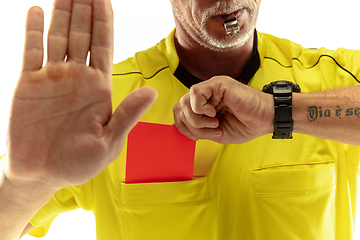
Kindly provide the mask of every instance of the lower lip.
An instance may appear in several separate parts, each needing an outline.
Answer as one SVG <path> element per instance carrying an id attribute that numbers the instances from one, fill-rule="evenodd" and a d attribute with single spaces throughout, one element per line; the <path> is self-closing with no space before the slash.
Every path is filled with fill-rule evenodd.
<path id="1" fill-rule="evenodd" d="M 241 10 L 240 10 L 227 14 L 222 15 L 220 16 L 224 19 L 222 20 L 228 19 L 233 17 L 238 18 L 241 14 Z"/>

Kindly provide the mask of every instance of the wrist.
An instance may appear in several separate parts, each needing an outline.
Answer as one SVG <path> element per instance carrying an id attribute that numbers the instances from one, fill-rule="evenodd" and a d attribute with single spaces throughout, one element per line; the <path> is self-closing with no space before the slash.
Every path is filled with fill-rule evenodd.
<path id="1" fill-rule="evenodd" d="M 274 101 L 273 96 L 268 94 L 264 94 L 266 97 L 267 108 L 266 109 L 266 118 L 265 123 L 266 121 L 266 131 L 265 129 L 264 135 L 267 134 L 272 134 L 274 130 L 275 109 L 274 105 Z"/>
<path id="2" fill-rule="evenodd" d="M 6 154 L 0 161 L 0 191 L 2 195 L 12 200 L 22 202 L 20 201 L 25 201 L 29 204 L 33 203 L 36 205 L 43 205 L 50 200 L 53 195 L 55 194 L 58 189 L 51 187 L 44 183 L 22 179 L 17 178 L 11 175 L 11 174 L 7 169 L 8 160 Z"/>
<path id="3" fill-rule="evenodd" d="M 301 128 L 302 122 L 301 113 L 300 115 L 301 109 L 299 104 L 302 100 L 304 95 L 305 94 L 295 93 L 293 95 L 293 115 L 294 127 L 293 132 L 300 133 L 301 133 Z"/>
<path id="4" fill-rule="evenodd" d="M 34 190 L 30 186 L 22 186 L 30 188 L 26 191 L 25 191 L 17 186 L 10 180 L 8 178 L 5 173 L 5 160 L 3 157 L 0 161 L 0 239 L 19 239 L 22 234 L 21 234 L 34 216 L 51 198 L 53 195 L 53 193 L 38 192 Z"/>

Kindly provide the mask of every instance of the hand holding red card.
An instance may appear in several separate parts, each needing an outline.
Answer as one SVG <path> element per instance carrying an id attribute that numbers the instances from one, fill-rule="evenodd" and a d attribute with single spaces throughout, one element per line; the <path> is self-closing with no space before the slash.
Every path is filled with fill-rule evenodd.
<path id="1" fill-rule="evenodd" d="M 187 138 L 177 130 L 176 126 L 141 122 L 139 122 L 128 135 L 127 151 L 126 172 L 125 183 L 138 183 L 161 182 L 167 182 L 193 180 L 193 172 L 195 149 L 196 142 Z"/>

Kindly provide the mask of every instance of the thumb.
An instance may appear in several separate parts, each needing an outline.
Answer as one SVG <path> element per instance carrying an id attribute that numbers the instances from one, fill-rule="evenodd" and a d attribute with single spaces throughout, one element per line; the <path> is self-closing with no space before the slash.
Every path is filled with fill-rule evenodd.
<path id="1" fill-rule="evenodd" d="M 125 140 L 127 136 L 130 131 L 137 123 L 150 106 L 154 103 L 158 96 L 156 90 L 150 87 L 142 87 L 129 94 L 120 104 L 116 109 L 111 118 L 106 128 L 104 136 L 107 143 L 108 144 L 110 159 L 113 160 L 118 157 L 120 153 Z"/>

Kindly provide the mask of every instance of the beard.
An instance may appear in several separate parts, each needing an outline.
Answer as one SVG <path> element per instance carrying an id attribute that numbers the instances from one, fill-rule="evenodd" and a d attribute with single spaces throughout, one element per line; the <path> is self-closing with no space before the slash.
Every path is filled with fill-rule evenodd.
<path id="1" fill-rule="evenodd" d="M 236 3 L 236 1 L 231 3 L 227 2 L 217 2 L 204 11 L 201 17 L 200 31 L 202 36 L 201 37 L 211 45 L 215 47 L 219 51 L 229 49 L 235 47 L 240 47 L 244 45 L 248 41 L 252 35 L 254 31 L 257 18 L 257 14 L 254 19 L 252 14 L 255 12 L 252 5 L 242 2 Z M 251 20 L 250 29 L 240 30 L 240 33 L 236 34 L 235 36 L 219 39 L 214 36 L 207 30 L 206 25 L 209 19 L 214 16 L 224 14 L 228 12 L 233 12 L 239 9 L 245 9 L 250 12 Z"/>
<path id="2" fill-rule="evenodd" d="M 187 1 L 187 6 L 180 8 L 179 4 L 180 0 L 171 0 L 174 15 L 180 22 L 185 30 L 196 42 L 205 47 L 214 51 L 225 52 L 235 48 L 241 48 L 250 38 L 254 32 L 258 14 L 258 9 L 253 5 L 248 2 L 244 2 L 243 0 L 234 0 L 231 2 L 218 1 L 213 4 L 202 12 L 200 16 L 195 14 L 194 9 L 197 9 L 197 2 L 193 0 Z M 240 32 L 234 36 L 226 36 L 224 27 L 224 35 L 221 37 L 217 36 L 209 31 L 207 25 L 210 19 L 215 16 L 223 15 L 230 12 L 234 12 L 241 9 L 249 14 L 249 20 L 244 27 L 241 27 Z"/>

